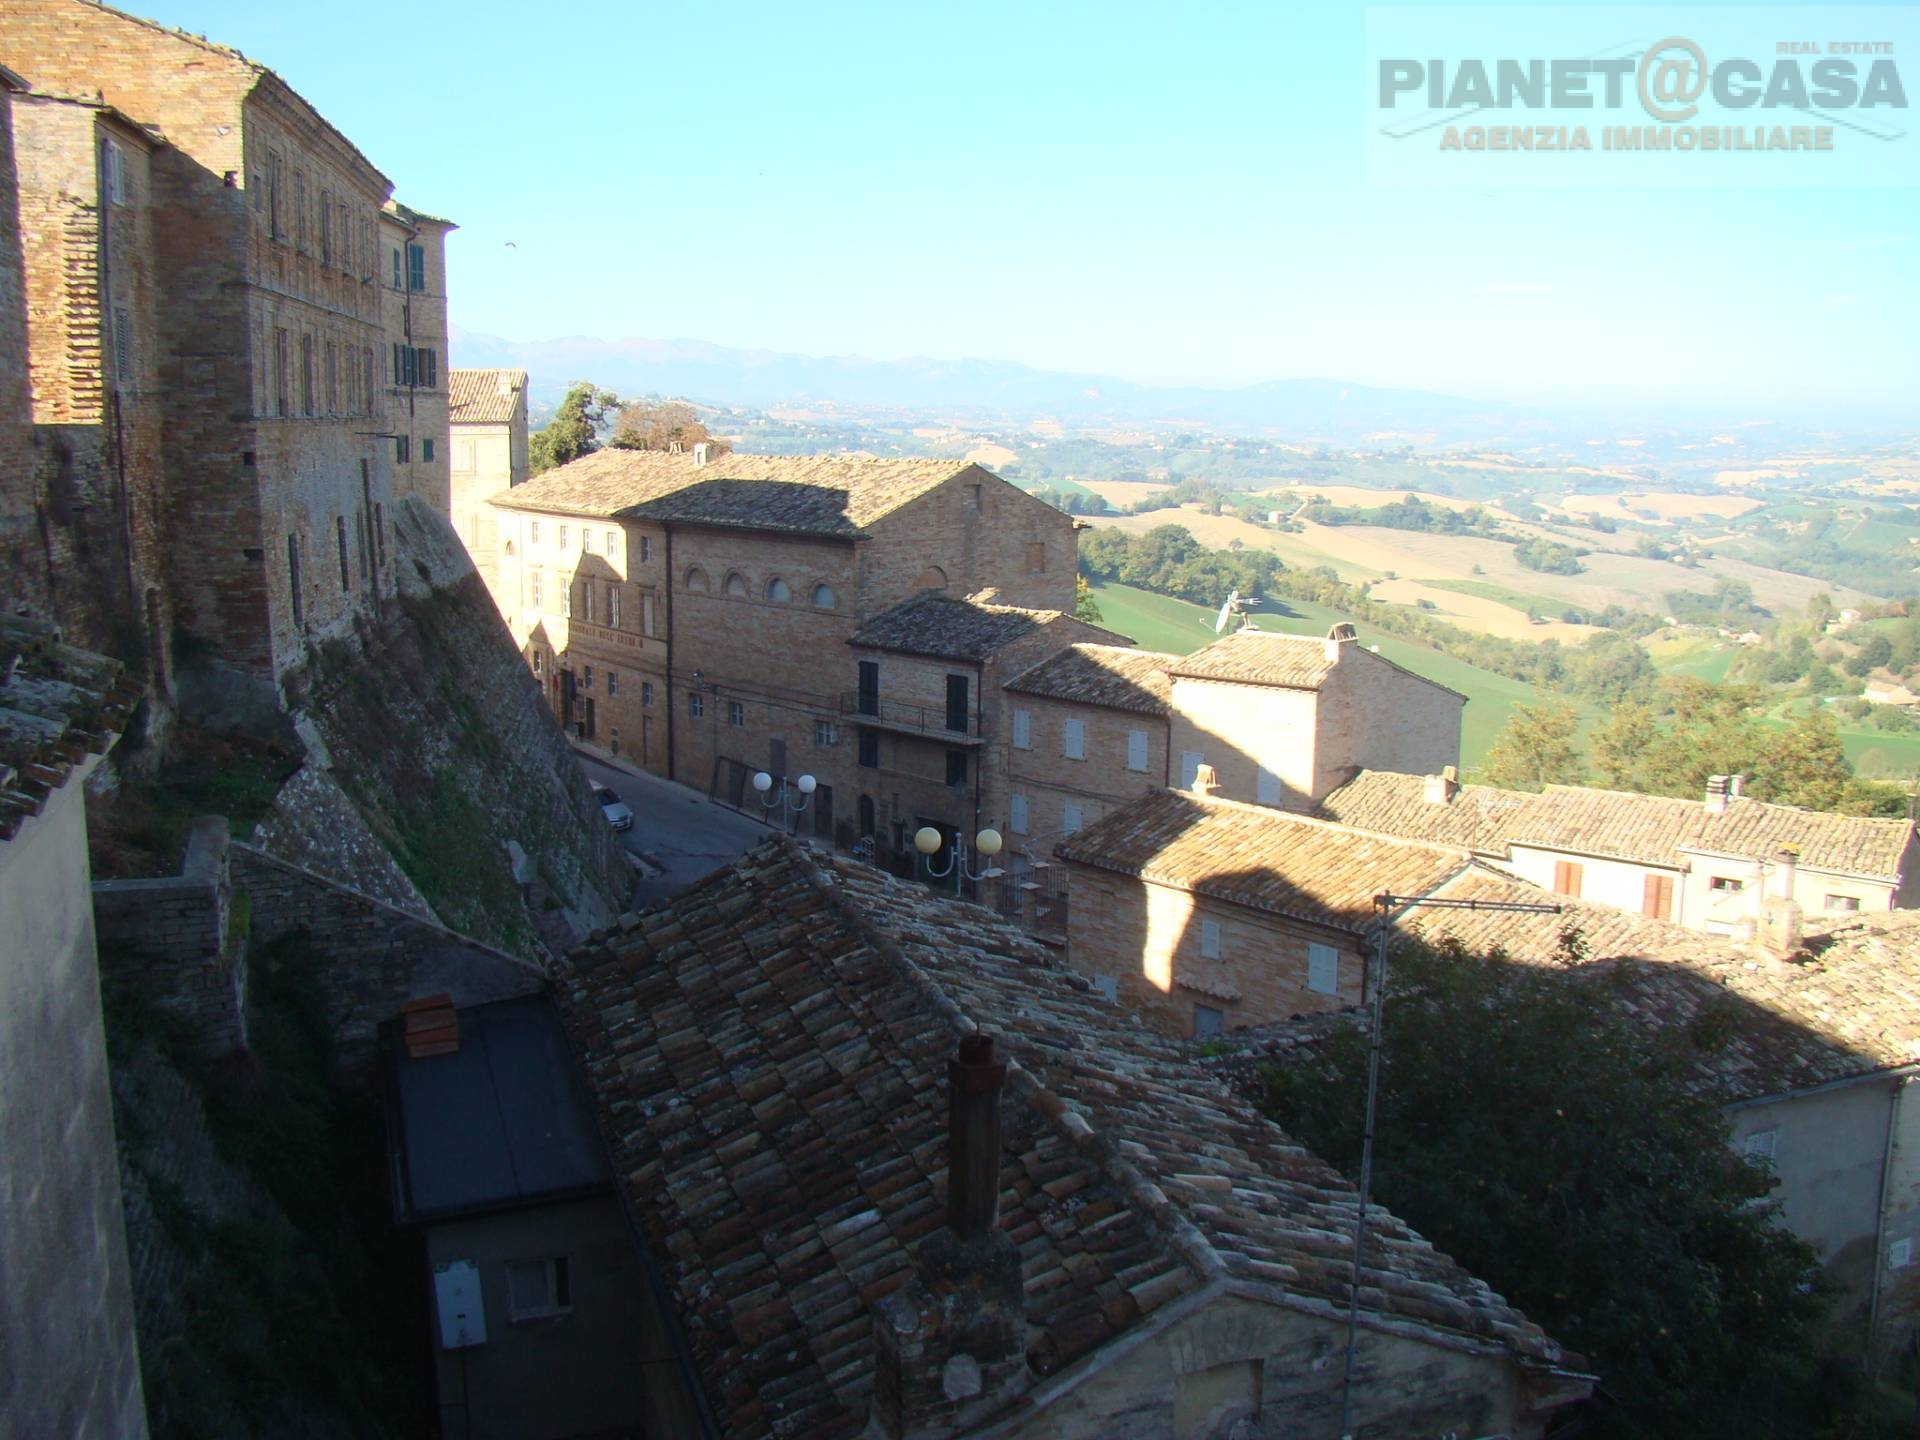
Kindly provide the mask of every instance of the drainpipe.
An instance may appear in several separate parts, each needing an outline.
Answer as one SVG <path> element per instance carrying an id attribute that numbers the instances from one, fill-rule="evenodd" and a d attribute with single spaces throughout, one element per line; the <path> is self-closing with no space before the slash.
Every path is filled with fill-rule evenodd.
<path id="1" fill-rule="evenodd" d="M 677 781 L 677 759 L 675 741 L 675 699 L 673 683 L 673 588 L 672 527 L 663 523 L 664 542 L 663 561 L 666 578 L 664 589 L 665 601 L 665 623 L 667 652 L 665 671 L 666 733 L 668 780 Z"/>
<path id="2" fill-rule="evenodd" d="M 1893 1164 L 1903 1095 L 1914 1078 L 1909 1075 L 1897 1078 L 1891 1087 L 1887 1129 L 1883 1152 L 1880 1197 L 1877 1209 L 1869 1312 L 1864 1360 L 1870 1377 L 1876 1373 L 1876 1345 L 1885 1263 L 1887 1214 L 1893 1187 Z"/>

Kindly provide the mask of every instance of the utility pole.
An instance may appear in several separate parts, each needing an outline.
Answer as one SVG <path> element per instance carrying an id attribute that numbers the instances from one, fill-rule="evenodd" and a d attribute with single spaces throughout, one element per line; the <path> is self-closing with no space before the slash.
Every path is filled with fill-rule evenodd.
<path id="1" fill-rule="evenodd" d="M 1342 1440 L 1352 1440 L 1352 1402 L 1357 1353 L 1359 1298 L 1371 1181 L 1390 938 L 1394 921 L 1407 911 L 1416 908 L 1547 914 L 1558 914 L 1564 908 L 1558 904 L 1405 896 L 1381 893 L 1372 902 L 1379 917 L 1375 926 L 1375 951 L 1372 981 L 1368 1077 L 1359 1186 L 1360 1202 L 1354 1228 L 1339 1434 Z"/>

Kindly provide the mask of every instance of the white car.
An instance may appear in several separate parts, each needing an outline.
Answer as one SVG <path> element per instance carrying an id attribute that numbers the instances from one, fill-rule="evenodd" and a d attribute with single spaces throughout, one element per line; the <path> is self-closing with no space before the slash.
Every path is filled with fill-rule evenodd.
<path id="1" fill-rule="evenodd" d="M 635 822 L 633 812 L 614 790 L 598 782 L 590 781 L 590 788 L 605 817 L 616 832 L 629 830 Z"/>

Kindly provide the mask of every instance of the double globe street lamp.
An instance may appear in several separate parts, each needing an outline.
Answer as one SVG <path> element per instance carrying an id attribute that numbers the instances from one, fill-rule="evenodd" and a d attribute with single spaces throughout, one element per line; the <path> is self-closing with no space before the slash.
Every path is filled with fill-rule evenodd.
<path id="1" fill-rule="evenodd" d="M 1003 838 L 997 830 L 983 827 L 974 837 L 972 849 L 989 863 L 977 873 L 967 866 L 967 842 L 964 836 L 954 835 L 952 852 L 944 866 L 936 866 L 932 858 L 943 847 L 944 837 L 939 829 L 925 825 L 914 834 L 914 845 L 928 878 L 933 881 L 952 875 L 956 897 L 961 893 L 963 879 L 978 883 L 1001 876 L 1006 872 L 990 863 L 1003 849 Z"/>
<path id="2" fill-rule="evenodd" d="M 789 783 L 785 776 L 777 780 L 765 770 L 753 774 L 751 782 L 764 809 L 769 812 L 769 824 L 773 823 L 772 814 L 777 811 L 781 814 L 779 822 L 784 833 L 793 833 L 794 822 L 810 801 L 817 788 L 817 779 L 810 774 L 801 774 L 792 784 L 791 789 L 798 792 L 798 800 L 791 798 Z"/>

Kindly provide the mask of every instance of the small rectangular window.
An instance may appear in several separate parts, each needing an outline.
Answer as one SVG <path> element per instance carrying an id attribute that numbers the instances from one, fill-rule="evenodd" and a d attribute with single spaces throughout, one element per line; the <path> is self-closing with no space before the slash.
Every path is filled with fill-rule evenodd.
<path id="1" fill-rule="evenodd" d="M 1118 987 L 1117 980 L 1114 976 L 1096 975 L 1091 977 L 1093 990 L 1110 1003 L 1117 1003 L 1118 997 Z"/>
<path id="2" fill-rule="evenodd" d="M 1085 759 L 1085 728 L 1083 720 L 1068 718 L 1063 725 L 1063 754 L 1066 759 Z"/>
<path id="3" fill-rule="evenodd" d="M 592 689 L 594 680 L 594 667 L 586 664 L 583 668 L 583 688 L 588 690 Z"/>
<path id="4" fill-rule="evenodd" d="M 432 463 L 435 458 L 435 441 L 429 437 L 423 437 L 421 441 L 421 458 L 424 463 Z"/>
<path id="5" fill-rule="evenodd" d="M 348 552 L 346 520 L 344 516 L 336 516 L 336 531 L 340 584 L 343 592 L 350 591 L 350 565 Z"/>
<path id="6" fill-rule="evenodd" d="M 1888 1267 L 1894 1269 L 1906 1268 L 1912 1264 L 1913 1256 L 1913 1240 L 1904 1238 L 1892 1242 L 1888 1248 Z"/>
<path id="7" fill-rule="evenodd" d="M 730 699 L 727 703 L 727 722 L 730 727 L 741 728 L 745 726 L 745 715 L 743 702 Z"/>
<path id="8" fill-rule="evenodd" d="M 1777 1157 L 1778 1128 L 1750 1133 L 1742 1141 L 1742 1154 L 1750 1163 L 1770 1165 Z"/>
<path id="9" fill-rule="evenodd" d="M 1861 902 L 1858 896 L 1827 894 L 1824 898 L 1824 907 L 1828 912 L 1854 913 L 1860 910 Z"/>
<path id="10" fill-rule="evenodd" d="M 417 292 L 426 290 L 425 269 L 425 248 L 417 244 L 409 244 L 407 248 L 408 260 L 408 289 Z"/>
<path id="11" fill-rule="evenodd" d="M 540 538 L 540 522 L 535 519 L 529 522 L 529 543 L 537 543 Z"/>
<path id="12" fill-rule="evenodd" d="M 641 687 L 641 702 L 644 707 L 651 707 L 656 699 L 653 682 L 643 681 Z"/>
<path id="13" fill-rule="evenodd" d="M 1263 765 L 1256 768 L 1256 794 L 1257 802 L 1264 805 L 1279 805 L 1281 800 L 1281 783 L 1278 775 Z"/>
<path id="14" fill-rule="evenodd" d="M 688 709 L 689 717 L 693 719 L 701 719 L 704 714 L 704 698 L 699 692 L 693 692 L 688 695 Z"/>
<path id="15" fill-rule="evenodd" d="M 1556 861 L 1553 888 L 1555 892 L 1574 898 L 1580 897 L 1583 877 L 1583 867 L 1579 862 Z"/>
<path id="16" fill-rule="evenodd" d="M 1029 574 L 1044 574 L 1046 567 L 1046 549 L 1043 542 L 1029 542 L 1026 547 L 1026 567 Z"/>
<path id="17" fill-rule="evenodd" d="M 1009 827 L 1015 834 L 1028 834 L 1028 800 L 1024 794 L 1015 793 L 1010 796 L 1010 810 Z"/>
<path id="18" fill-rule="evenodd" d="M 568 526 L 562 524 L 557 527 L 557 547 L 563 551 L 567 549 L 569 530 Z"/>
<path id="19" fill-rule="evenodd" d="M 587 623 L 592 623 L 594 619 L 594 608 L 592 604 L 593 587 L 590 581 L 583 581 L 580 586 L 581 603 L 580 618 Z"/>
<path id="20" fill-rule="evenodd" d="M 822 720 L 815 720 L 815 743 L 818 748 L 830 748 L 837 745 L 837 727 L 833 722 Z"/>
<path id="21" fill-rule="evenodd" d="M 1711 893 L 1718 895 L 1738 893 L 1744 890 L 1746 882 L 1737 878 L 1721 876 L 1714 876 L 1709 879 L 1709 889 Z"/>
<path id="22" fill-rule="evenodd" d="M 530 586 L 530 604 L 537 609 L 543 605 L 542 586 L 542 573 L 537 569 L 530 572 L 529 576 Z"/>
<path id="23" fill-rule="evenodd" d="M 1221 958 L 1221 927 L 1218 921 L 1207 919 L 1201 922 L 1201 938 L 1200 945 L 1201 953 L 1204 958 L 1217 959 Z"/>
<path id="24" fill-rule="evenodd" d="M 1202 1039 L 1223 1034 L 1225 1027 L 1225 1012 L 1219 1008 L 1197 1004 L 1194 1008 L 1194 1025 L 1193 1038 Z"/>
<path id="25" fill-rule="evenodd" d="M 1063 832 L 1068 835 L 1076 834 L 1083 827 L 1083 816 L 1082 807 L 1076 803 L 1068 802 L 1063 806 Z"/>
<path id="26" fill-rule="evenodd" d="M 950 749 L 945 752 L 946 785 L 956 788 L 964 787 L 968 779 L 968 756 L 966 750 Z"/>
<path id="27" fill-rule="evenodd" d="M 511 1263 L 507 1265 L 511 1316 L 515 1321 L 565 1314 L 572 1309 L 568 1262 L 564 1256 L 550 1259 Z"/>
<path id="28" fill-rule="evenodd" d="M 878 754 L 879 749 L 877 732 L 869 731 L 861 731 L 859 735 L 858 748 L 858 763 L 863 768 L 878 768 L 879 763 Z"/>
<path id="29" fill-rule="evenodd" d="M 608 530 L 605 537 L 604 550 L 609 559 L 618 559 L 620 552 L 620 536 L 618 531 Z"/>
<path id="30" fill-rule="evenodd" d="M 104 187 L 107 199 L 114 204 L 124 204 L 126 196 L 124 173 L 124 157 L 120 147 L 108 139 L 104 144 Z"/>
<path id="31" fill-rule="evenodd" d="M 531 654 L 531 667 L 533 675 L 540 676 L 543 672 L 543 659 L 541 651 L 535 650 Z"/>
<path id="32" fill-rule="evenodd" d="M 617 672 L 610 670 L 606 674 L 606 691 L 609 696 L 618 695 L 618 677 Z"/>
<path id="33" fill-rule="evenodd" d="M 650 563 L 652 558 L 652 550 L 651 537 L 643 535 L 640 539 L 640 562 L 645 563 Z"/>
<path id="34" fill-rule="evenodd" d="M 409 436 L 395 436 L 395 462 L 404 464 L 410 461 L 411 440 Z"/>
<path id="35" fill-rule="evenodd" d="M 402 262 L 401 251 L 395 247 L 391 252 L 392 267 L 391 288 L 398 290 L 402 288 Z"/>
<path id="36" fill-rule="evenodd" d="M 642 594 L 642 632 L 649 636 L 656 635 L 656 618 L 655 597 L 650 593 Z"/>
<path id="37" fill-rule="evenodd" d="M 606 593 L 606 605 L 607 623 L 610 628 L 620 629 L 621 621 L 621 597 L 618 588 L 609 583 Z"/>
<path id="38" fill-rule="evenodd" d="M 1012 724 L 1012 745 L 1018 749 L 1031 749 L 1031 720 L 1030 713 L 1022 708 L 1013 711 Z"/>
<path id="39" fill-rule="evenodd" d="M 1127 750 L 1127 767 L 1130 771 L 1143 772 L 1147 770 L 1149 757 L 1149 737 L 1147 731 L 1138 729 L 1129 730 Z"/>
<path id="40" fill-rule="evenodd" d="M 1317 943 L 1310 943 L 1308 947 L 1307 988 L 1314 993 L 1333 995 L 1338 994 L 1338 952 L 1334 947 Z"/>

